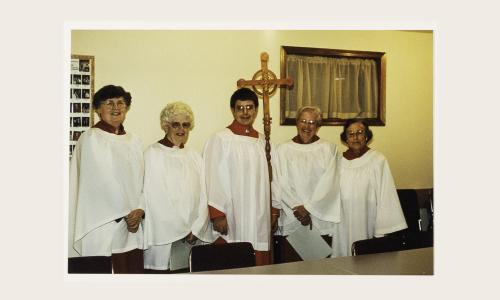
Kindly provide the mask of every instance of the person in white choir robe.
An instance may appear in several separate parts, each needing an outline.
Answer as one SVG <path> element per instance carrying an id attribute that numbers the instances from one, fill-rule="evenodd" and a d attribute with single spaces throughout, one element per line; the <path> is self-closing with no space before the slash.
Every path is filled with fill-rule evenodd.
<path id="1" fill-rule="evenodd" d="M 293 249 L 285 237 L 291 234 L 301 226 L 313 226 L 319 231 L 325 241 L 331 246 L 331 235 L 334 223 L 340 222 L 340 197 L 339 174 L 337 159 L 337 149 L 336 145 L 319 138 L 317 134 L 321 126 L 322 120 L 321 110 L 315 106 L 304 106 L 298 110 L 296 123 L 297 135 L 290 140 L 279 145 L 277 149 L 279 179 L 281 192 L 282 210 L 279 220 L 279 228 L 276 234 L 277 246 L 280 262 L 301 261 L 300 257 Z"/>
<path id="2" fill-rule="evenodd" d="M 269 250 L 271 230 L 277 229 L 277 220 L 279 216 L 280 202 L 273 196 L 272 221 L 271 219 L 270 188 L 268 168 L 265 151 L 265 141 L 263 136 L 252 127 L 258 112 L 258 99 L 256 94 L 248 88 L 241 88 L 234 92 L 230 100 L 230 107 L 234 120 L 228 127 L 209 138 L 204 147 L 203 156 L 206 168 L 206 184 L 210 218 L 213 224 L 213 229 L 219 234 L 216 243 L 235 242 L 250 242 L 256 253 L 256 265 L 270 264 L 272 260 Z"/>
<path id="3" fill-rule="evenodd" d="M 80 136 L 70 163 L 69 228 L 69 257 L 111 257 L 112 273 L 143 273 L 143 259 L 144 239 L 142 225 L 145 207 L 142 193 L 144 172 L 142 144 L 138 137 L 125 131 L 123 125 L 131 104 L 131 95 L 120 86 L 108 85 L 96 92 L 93 98 L 93 106 L 100 118 L 99 122 Z M 90 260 L 86 270 L 92 272 L 94 262 Z"/>
<path id="4" fill-rule="evenodd" d="M 343 131 L 340 136 L 342 141 L 348 146 L 341 159 L 340 189 L 341 191 L 342 221 L 334 225 L 332 257 L 350 256 L 352 243 L 356 241 L 378 237 L 407 228 L 407 226 L 387 159 L 379 152 L 370 148 L 366 145 L 371 141 L 373 134 L 366 122 L 361 120 L 351 119 L 344 124 Z"/>
<path id="5" fill-rule="evenodd" d="M 144 154 L 145 163 L 144 194 L 147 206 L 147 216 L 146 221 L 149 247 L 144 253 L 144 266 L 146 270 L 170 270 L 171 245 L 177 241 L 195 244 L 198 239 L 206 243 L 214 242 L 214 238 L 208 216 L 208 206 L 205 192 L 204 165 L 201 155 L 196 151 L 185 146 L 188 140 L 190 131 L 194 128 L 194 115 L 190 107 L 182 102 L 174 102 L 167 105 L 160 113 L 161 128 L 165 133 L 165 137 L 147 148 Z"/>

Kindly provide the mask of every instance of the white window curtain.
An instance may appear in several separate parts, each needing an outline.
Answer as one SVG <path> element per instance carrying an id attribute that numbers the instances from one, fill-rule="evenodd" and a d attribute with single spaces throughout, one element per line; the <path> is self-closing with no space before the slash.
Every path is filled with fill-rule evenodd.
<path id="1" fill-rule="evenodd" d="M 376 64 L 374 60 L 354 58 L 337 58 L 313 56 L 288 55 L 286 63 L 287 77 L 294 78 L 294 88 L 286 91 L 287 100 L 285 114 L 286 118 L 296 118 L 296 113 L 299 108 L 306 105 L 314 105 L 320 107 L 323 113 L 323 118 L 339 118 L 343 119 L 356 118 L 377 118 L 378 90 L 378 84 Z"/>

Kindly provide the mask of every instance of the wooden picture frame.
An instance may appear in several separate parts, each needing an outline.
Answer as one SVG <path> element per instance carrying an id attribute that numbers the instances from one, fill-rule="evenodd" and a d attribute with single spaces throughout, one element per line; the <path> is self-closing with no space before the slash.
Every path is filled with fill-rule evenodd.
<path id="1" fill-rule="evenodd" d="M 373 111 L 374 117 L 356 117 L 354 118 L 366 120 L 370 125 L 379 126 L 385 126 L 386 121 L 385 114 L 385 89 L 386 67 L 386 56 L 384 52 L 359 51 L 318 48 L 299 47 L 289 46 L 281 46 L 280 67 L 281 78 L 291 77 L 294 81 L 294 85 L 292 88 L 280 87 L 280 125 L 296 125 L 296 119 L 292 112 L 300 107 L 291 107 L 294 99 L 291 99 L 291 90 L 301 88 L 297 86 L 301 84 L 297 78 L 296 74 L 291 74 L 287 69 L 288 59 L 290 55 L 305 57 L 321 57 L 334 58 L 372 60 L 375 64 L 378 89 L 376 93 L 376 113 Z M 320 107 L 324 113 L 322 126 L 342 126 L 348 118 L 344 118 L 325 116 L 325 109 L 316 103 L 312 103 L 309 105 L 315 105 Z"/>
<path id="2" fill-rule="evenodd" d="M 69 123 L 70 121 L 69 132 L 69 157 L 71 157 L 77 142 L 82 133 L 94 125 L 93 111 L 92 104 L 92 100 L 94 93 L 94 76 L 95 60 L 94 56 L 76 55 L 71 55 L 71 62 L 69 100 L 70 112 Z"/>

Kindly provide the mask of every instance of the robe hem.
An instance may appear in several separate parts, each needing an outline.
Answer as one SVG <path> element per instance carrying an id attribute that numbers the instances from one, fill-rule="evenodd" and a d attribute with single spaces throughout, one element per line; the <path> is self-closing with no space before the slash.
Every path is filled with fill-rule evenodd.
<path id="1" fill-rule="evenodd" d="M 374 234 L 377 235 L 383 235 L 395 232 L 400 230 L 407 229 L 408 227 L 407 225 L 399 224 L 399 225 L 389 228 L 377 229 Z"/>

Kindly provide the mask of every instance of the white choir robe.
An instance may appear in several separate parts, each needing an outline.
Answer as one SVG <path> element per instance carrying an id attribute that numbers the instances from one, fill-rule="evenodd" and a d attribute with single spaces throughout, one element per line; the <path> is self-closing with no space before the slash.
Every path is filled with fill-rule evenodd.
<path id="1" fill-rule="evenodd" d="M 113 253 L 121 253 L 136 249 L 144 249 L 145 245 L 142 221 L 136 233 L 130 233 L 123 218 L 118 224 L 115 220 L 128 215 L 131 211 L 139 208 L 145 210 L 145 205 L 142 192 L 144 169 L 141 141 L 133 134 L 116 135 L 97 128 L 91 128 L 82 134 L 75 148 L 70 165 L 69 187 L 70 193 L 69 197 L 68 244 L 68 257 L 91 256 L 109 256 Z"/>
<path id="2" fill-rule="evenodd" d="M 378 151 L 371 149 L 360 157 L 352 160 L 341 158 L 341 175 L 340 179 L 342 214 L 342 221 L 334 226 L 332 257 L 350 256 L 352 243 L 356 241 L 377 237 L 407 228 L 407 226 L 387 159 Z"/>
<path id="3" fill-rule="evenodd" d="M 293 214 L 293 208 L 302 205 L 310 214 L 313 226 L 317 228 L 322 235 L 332 235 L 333 224 L 340 222 L 340 197 L 339 174 L 336 145 L 321 139 L 309 144 L 298 144 L 291 140 L 279 145 L 277 149 L 278 167 L 282 211 L 279 221 L 279 230 L 276 234 L 287 236 L 302 226 Z"/>
<path id="4" fill-rule="evenodd" d="M 256 138 L 234 134 L 230 129 L 226 128 L 211 137 L 205 145 L 203 153 L 206 170 L 206 181 L 208 204 L 226 215 L 228 226 L 228 235 L 219 235 L 228 242 L 250 242 L 256 251 L 268 251 L 270 243 L 270 189 L 268 167 L 265 152 L 265 141 L 263 135 L 259 133 L 259 138 Z M 279 209 L 281 205 L 274 195 L 272 206 Z M 273 179 L 273 194 L 277 188 Z M 273 162 L 274 156 L 274 149 L 271 153 Z"/>
<path id="5" fill-rule="evenodd" d="M 145 165 L 144 192 L 147 207 L 146 214 L 146 224 L 149 248 L 144 252 L 144 267 L 148 269 L 161 270 L 166 270 L 170 268 L 170 255 L 172 243 L 185 237 L 191 232 L 199 239 L 204 242 L 209 243 L 215 240 L 209 221 L 207 200 L 205 193 L 204 167 L 202 158 L 197 152 L 189 148 L 167 147 L 159 143 L 155 143 L 148 148 L 144 154 Z"/>

